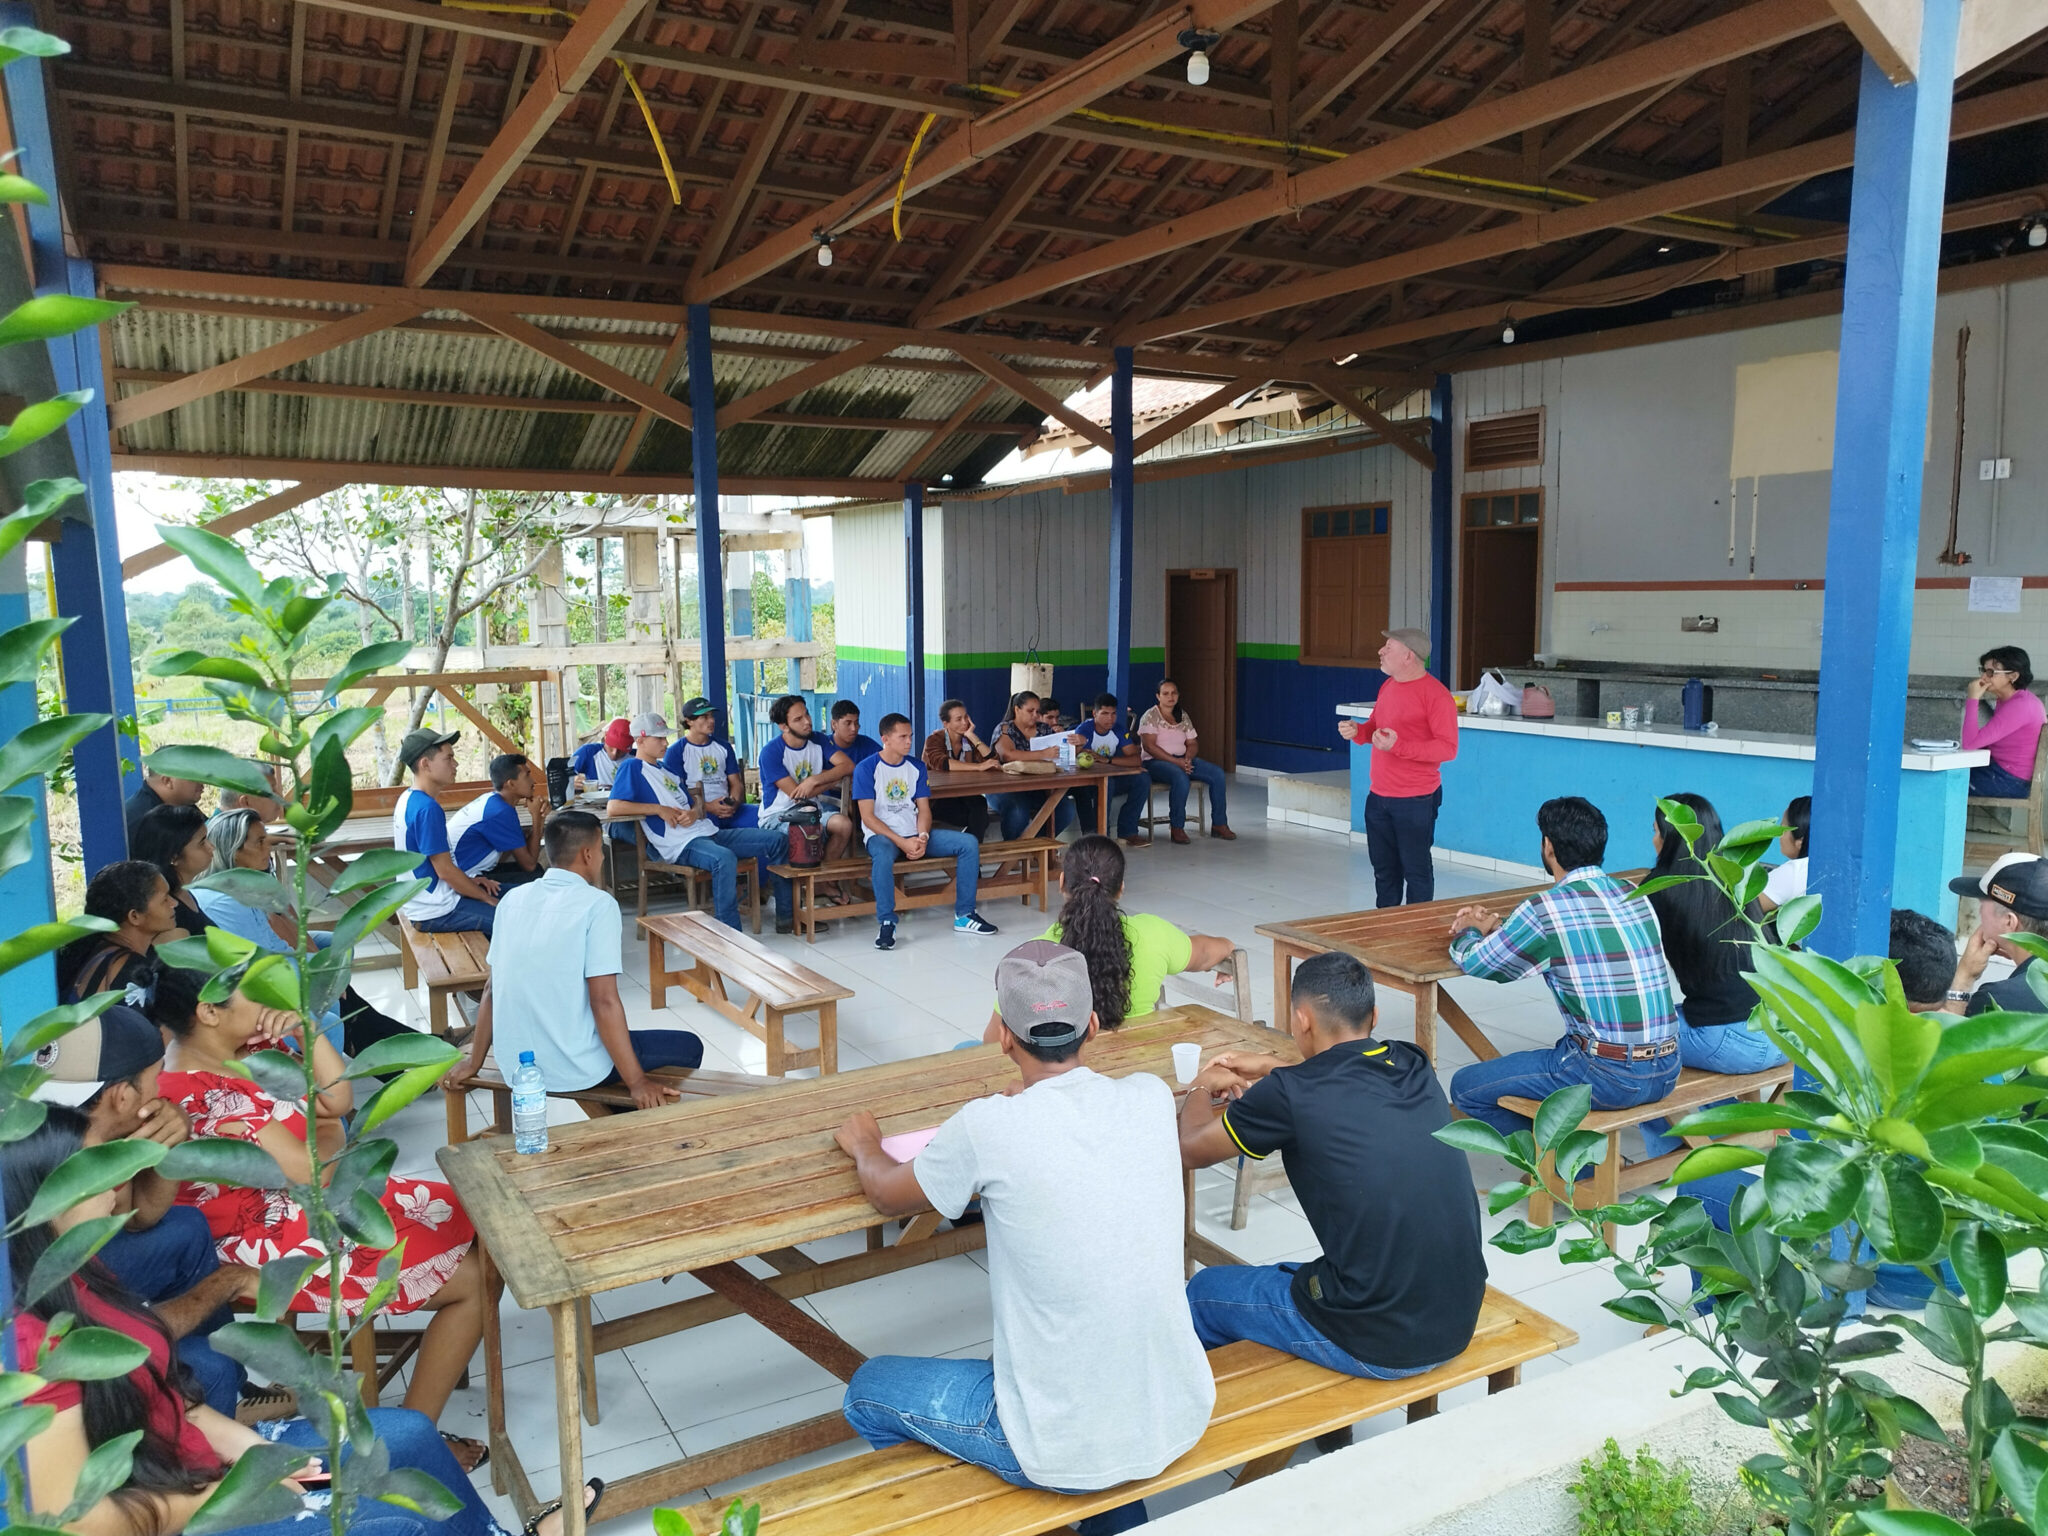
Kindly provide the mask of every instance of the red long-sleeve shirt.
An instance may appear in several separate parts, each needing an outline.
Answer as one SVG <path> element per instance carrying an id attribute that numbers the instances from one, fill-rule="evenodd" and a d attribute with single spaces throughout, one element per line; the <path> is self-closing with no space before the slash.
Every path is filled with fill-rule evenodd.
<path id="1" fill-rule="evenodd" d="M 1385 797 L 1414 797 L 1432 794 L 1441 786 L 1440 765 L 1456 757 L 1458 726 L 1456 704 L 1450 691 L 1436 677 L 1426 674 L 1409 682 L 1389 680 L 1382 685 L 1370 720 L 1363 723 L 1366 731 L 1392 730 L 1396 735 L 1395 745 L 1388 751 L 1373 749 L 1370 761 L 1370 785 L 1373 792 Z"/>

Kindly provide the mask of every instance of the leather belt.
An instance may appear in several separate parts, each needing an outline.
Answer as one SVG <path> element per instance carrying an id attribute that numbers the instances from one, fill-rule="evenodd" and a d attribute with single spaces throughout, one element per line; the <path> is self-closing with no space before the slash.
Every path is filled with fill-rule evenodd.
<path id="1" fill-rule="evenodd" d="M 1582 1050 L 1601 1059 L 1636 1062 L 1659 1059 L 1677 1053 L 1678 1043 L 1675 1037 L 1644 1046 L 1625 1046 L 1588 1039 L 1574 1034 L 1573 1038 Z"/>

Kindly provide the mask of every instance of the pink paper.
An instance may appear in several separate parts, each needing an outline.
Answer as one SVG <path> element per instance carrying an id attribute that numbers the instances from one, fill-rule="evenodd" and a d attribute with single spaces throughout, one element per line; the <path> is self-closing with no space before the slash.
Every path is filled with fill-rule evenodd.
<path id="1" fill-rule="evenodd" d="M 885 1137 L 881 1141 L 882 1150 L 899 1163 L 909 1163 L 925 1148 L 935 1135 L 938 1127 L 923 1129 Z"/>

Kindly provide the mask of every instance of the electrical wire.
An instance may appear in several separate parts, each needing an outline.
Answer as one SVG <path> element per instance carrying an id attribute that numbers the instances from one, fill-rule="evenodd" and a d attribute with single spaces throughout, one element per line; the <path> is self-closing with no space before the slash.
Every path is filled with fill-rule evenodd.
<path id="1" fill-rule="evenodd" d="M 618 63 L 626 83 L 640 109 L 668 185 L 674 206 L 680 206 L 681 200 L 678 178 L 655 121 L 649 101 L 632 72 L 623 59 L 617 59 Z"/>
<path id="2" fill-rule="evenodd" d="M 909 174 L 927 133 L 936 120 L 937 113 L 927 113 L 920 124 L 906 157 L 896 191 L 892 209 L 892 227 L 896 243 L 902 242 L 901 215 Z"/>

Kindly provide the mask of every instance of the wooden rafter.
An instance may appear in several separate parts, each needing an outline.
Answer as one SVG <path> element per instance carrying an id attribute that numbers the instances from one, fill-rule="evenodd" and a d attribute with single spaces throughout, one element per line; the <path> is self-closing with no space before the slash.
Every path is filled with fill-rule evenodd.
<path id="1" fill-rule="evenodd" d="M 331 320 L 290 338 L 186 376 L 178 381 L 110 402 L 108 410 L 110 428 L 116 431 L 278 370 L 384 330 L 418 313 L 422 306 L 412 301 L 391 302 L 387 301 L 344 318 Z"/>
<path id="2" fill-rule="evenodd" d="M 1008 231 L 1014 220 L 1063 161 L 1070 147 L 1068 140 L 1048 135 L 1031 151 L 1013 175 L 987 220 L 961 233 L 939 275 L 930 282 L 909 315 L 910 325 L 921 326 L 931 309 L 959 285 L 994 244 Z"/>
<path id="3" fill-rule="evenodd" d="M 657 367 L 654 383 L 656 388 L 666 392 L 678 369 L 682 367 L 688 341 L 688 324 L 684 321 L 677 324 L 673 335 Z M 613 474 L 626 474 L 656 416 L 643 405 L 637 412 L 613 465 Z"/>
<path id="4" fill-rule="evenodd" d="M 1247 393 L 1244 384 L 1235 381 L 1221 386 L 1196 400 L 1133 439 L 1133 459 L 1140 457 L 1152 448 L 1200 422 L 1233 399 Z"/>
<path id="5" fill-rule="evenodd" d="M 1826 0 L 1760 0 L 1735 14 L 1656 41 L 1333 162 L 1287 177 L 1277 186 L 1227 199 L 1160 227 L 1125 236 L 937 307 L 930 317 L 933 324 L 946 326 L 1111 270 L 1149 260 L 1228 231 L 1286 215 L 1295 207 L 1327 200 L 1600 103 L 1831 24 Z"/>
<path id="6" fill-rule="evenodd" d="M 956 340 L 952 344 L 956 354 L 1029 404 L 1066 425 L 1069 429 L 1107 451 L 1114 449 L 1110 434 L 1107 429 L 1075 411 L 1024 376 L 992 355 L 964 345 Z"/>
<path id="7" fill-rule="evenodd" d="M 1374 15 L 1364 23 L 1357 38 L 1336 59 L 1324 62 L 1293 102 L 1291 116 L 1293 123 L 1310 122 L 1437 12 L 1446 0 L 1398 0 L 1389 10 Z"/>
<path id="8" fill-rule="evenodd" d="M 536 78 L 443 213 L 416 243 L 406 262 L 405 282 L 408 287 L 422 286 L 457 247 L 560 114 L 573 103 L 582 86 L 650 0 L 591 0 L 564 37 L 542 57 Z"/>
<path id="9" fill-rule="evenodd" d="M 431 226 L 467 59 L 474 44 L 466 34 L 458 33 L 450 37 L 448 58 L 442 91 L 410 227 L 408 258 L 421 249 Z"/>
<path id="10" fill-rule="evenodd" d="M 490 306 L 469 304 L 465 295 L 464 308 L 486 326 L 654 414 L 687 429 L 692 423 L 687 405 L 585 351 L 552 335 L 516 314 Z"/>
<path id="11" fill-rule="evenodd" d="M 717 414 L 718 429 L 754 419 L 777 406 L 810 390 L 878 359 L 894 349 L 897 343 L 887 337 L 858 343 L 719 408 Z"/>
<path id="12" fill-rule="evenodd" d="M 300 506 L 338 488 L 342 482 L 331 480 L 308 480 L 292 486 L 216 518 L 205 525 L 208 531 L 224 537 L 230 537 Z M 124 559 L 122 563 L 122 579 L 131 580 L 148 571 L 182 557 L 168 544 L 158 543 Z"/>
<path id="13" fill-rule="evenodd" d="M 952 438 L 999 387 L 994 380 L 989 380 L 971 393 L 950 419 L 934 430 L 924 445 L 905 468 L 903 477 L 907 482 L 918 479 L 926 466 L 942 447 Z"/>
<path id="14" fill-rule="evenodd" d="M 626 495 L 688 495 L 693 489 L 690 475 L 615 475 L 593 470 L 543 470 L 513 467 L 301 459 L 180 452 L 117 453 L 112 456 L 113 469 L 183 477 L 213 477 L 254 480 L 299 480 L 331 477 L 340 483 L 532 492 L 614 492 Z M 900 489 L 900 480 L 866 477 L 720 476 L 721 492 L 734 495 L 890 497 Z"/>
<path id="15" fill-rule="evenodd" d="M 1320 371 L 1308 379 L 1363 424 L 1375 428 L 1388 443 L 1427 471 L 1435 472 L 1436 456 L 1423 441 L 1418 440 L 1414 424 L 1395 423 L 1378 411 L 1355 391 Z"/>

